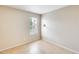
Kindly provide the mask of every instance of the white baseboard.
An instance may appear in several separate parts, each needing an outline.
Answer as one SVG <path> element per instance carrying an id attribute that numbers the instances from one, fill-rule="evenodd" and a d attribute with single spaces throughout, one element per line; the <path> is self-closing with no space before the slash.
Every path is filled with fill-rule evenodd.
<path id="1" fill-rule="evenodd" d="M 0 49 L 0 53 L 1 52 L 5 50 L 11 49 L 22 45 L 26 44 L 26 42 L 23 43 L 14 45 L 15 46 L 10 46 L 6 48 Z"/>
<path id="2" fill-rule="evenodd" d="M 79 54 L 79 51 L 76 51 L 72 49 L 60 44 L 54 41 L 51 41 L 47 39 L 43 39 L 46 41 L 52 44 L 54 44 L 60 47 L 68 50 L 74 53 L 75 54 Z"/>
<path id="3" fill-rule="evenodd" d="M 32 41 L 20 43 L 21 44 L 15 44 L 17 45 L 6 47 L 8 48 L 0 49 L 0 53 L 1 52 L 5 50 L 7 50 L 13 48 L 20 46 L 31 43 L 31 42 L 38 41 L 36 40 L 32 40 Z"/>

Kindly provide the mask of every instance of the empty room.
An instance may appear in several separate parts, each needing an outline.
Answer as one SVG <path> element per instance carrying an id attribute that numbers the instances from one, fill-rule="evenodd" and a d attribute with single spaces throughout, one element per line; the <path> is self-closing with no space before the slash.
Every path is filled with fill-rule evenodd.
<path id="1" fill-rule="evenodd" d="M 79 52 L 79 45 L 78 47 L 79 43 L 79 5 L 0 5 L 0 54 L 78 54 Z"/>

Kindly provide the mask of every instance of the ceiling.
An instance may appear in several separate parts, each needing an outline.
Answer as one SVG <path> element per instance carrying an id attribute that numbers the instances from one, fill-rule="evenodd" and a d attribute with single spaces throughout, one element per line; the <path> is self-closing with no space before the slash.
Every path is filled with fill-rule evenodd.
<path id="1" fill-rule="evenodd" d="M 16 8 L 19 9 L 31 12 L 39 14 L 42 14 L 50 12 L 60 8 L 62 8 L 68 5 L 8 5 L 8 7 Z"/>

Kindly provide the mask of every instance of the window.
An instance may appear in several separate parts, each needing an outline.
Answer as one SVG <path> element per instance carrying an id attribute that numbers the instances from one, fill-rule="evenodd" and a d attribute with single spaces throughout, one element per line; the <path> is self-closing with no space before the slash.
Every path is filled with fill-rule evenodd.
<path id="1" fill-rule="evenodd" d="M 37 18 L 33 17 L 30 17 L 30 34 L 36 34 L 37 32 Z"/>

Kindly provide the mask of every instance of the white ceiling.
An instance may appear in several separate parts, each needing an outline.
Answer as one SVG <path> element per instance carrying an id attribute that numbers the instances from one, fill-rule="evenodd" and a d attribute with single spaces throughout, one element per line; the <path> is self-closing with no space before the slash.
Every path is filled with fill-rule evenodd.
<path id="1" fill-rule="evenodd" d="M 61 8 L 65 7 L 67 5 L 9 5 L 7 6 L 11 7 L 23 10 L 28 11 L 39 14 L 42 14 L 50 12 L 55 10 Z"/>

